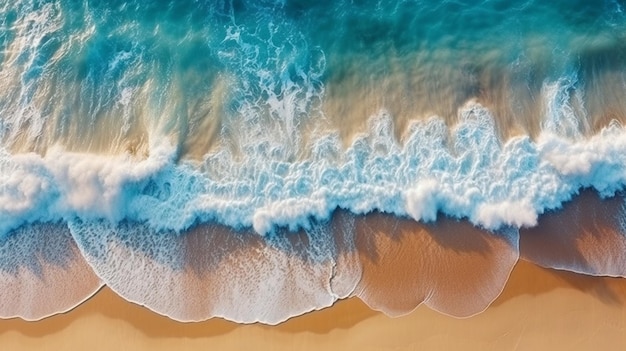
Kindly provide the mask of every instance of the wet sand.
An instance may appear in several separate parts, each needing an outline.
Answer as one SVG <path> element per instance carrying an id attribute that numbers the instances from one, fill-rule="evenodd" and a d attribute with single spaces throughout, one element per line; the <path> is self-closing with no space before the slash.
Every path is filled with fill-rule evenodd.
<path id="1" fill-rule="evenodd" d="M 324 349 L 396 350 L 431 349 L 498 350 L 533 350 L 540 349 L 563 350 L 616 349 L 626 348 L 626 279 L 593 277 L 562 271 L 545 269 L 521 260 L 515 268 L 502 294 L 484 313 L 467 319 L 456 319 L 431 310 L 423 305 L 407 316 L 392 319 L 370 309 L 358 299 L 354 298 L 338 302 L 333 307 L 294 318 L 277 326 L 253 325 L 239 325 L 219 319 L 187 324 L 176 322 L 154 313 L 143 307 L 126 302 L 105 287 L 91 299 L 70 312 L 37 322 L 28 322 L 18 319 L 0 321 L 0 345 L 7 350 L 108 350 L 112 349 L 135 350 L 197 350 L 211 348 L 222 350 L 244 349 L 289 350 Z"/>

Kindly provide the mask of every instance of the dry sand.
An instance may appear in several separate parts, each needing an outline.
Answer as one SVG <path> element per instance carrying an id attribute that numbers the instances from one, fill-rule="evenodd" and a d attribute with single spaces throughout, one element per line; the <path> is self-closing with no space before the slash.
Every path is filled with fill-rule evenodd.
<path id="1" fill-rule="evenodd" d="M 516 267 L 503 293 L 483 314 L 467 319 L 455 319 L 421 306 L 411 314 L 398 318 L 391 318 L 369 309 L 357 299 L 341 301 L 331 308 L 298 317 L 277 326 L 251 325 L 240 325 L 216 319 L 201 323 L 184 324 L 173 321 L 125 301 L 106 288 L 91 299 L 71 312 L 36 322 L 27 322 L 17 319 L 0 321 L 0 350 L 202 350 L 206 349 L 227 350 L 237 349 L 280 350 L 326 349 L 349 350 L 412 350 L 418 349 L 485 350 L 613 350 L 626 348 L 626 279 L 590 277 L 568 272 L 544 269 L 521 260 Z"/>

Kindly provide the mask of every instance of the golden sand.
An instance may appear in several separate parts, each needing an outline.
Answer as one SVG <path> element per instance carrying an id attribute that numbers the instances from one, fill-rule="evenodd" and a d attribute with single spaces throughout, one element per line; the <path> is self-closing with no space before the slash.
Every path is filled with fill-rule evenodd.
<path id="1" fill-rule="evenodd" d="M 613 350 L 626 348 L 626 279 L 593 277 L 562 271 L 543 269 L 521 260 L 517 265 L 503 293 L 484 313 L 468 319 L 456 319 L 421 306 L 405 317 L 391 318 L 371 310 L 356 298 L 340 301 L 333 307 L 294 318 L 277 326 L 253 325 L 240 325 L 217 319 L 199 323 L 179 323 L 123 300 L 106 288 L 71 312 L 36 322 L 27 322 L 17 319 L 0 321 L 0 344 L 2 350 L 234 350 L 240 349 L 279 350 L 335 349 L 340 350 L 414 350 L 418 349 L 457 350 Z"/>

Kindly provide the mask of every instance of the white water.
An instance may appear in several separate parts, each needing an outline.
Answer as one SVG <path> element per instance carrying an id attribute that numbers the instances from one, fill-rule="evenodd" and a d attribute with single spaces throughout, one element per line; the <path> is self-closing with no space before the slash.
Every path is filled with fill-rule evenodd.
<path id="1" fill-rule="evenodd" d="M 281 151 L 282 141 L 246 139 L 240 141 L 247 151 L 235 158 L 225 148 L 208 155 L 202 165 L 189 162 L 176 163 L 176 150 L 166 143 L 153 142 L 148 158 L 138 161 L 129 156 L 105 156 L 65 152 L 59 148 L 53 148 L 43 157 L 33 154 L 13 155 L 5 150 L 0 155 L 0 234 L 4 235 L 25 223 L 80 219 L 84 221 L 104 219 L 114 224 L 124 219 L 145 223 L 154 230 L 185 230 L 195 223 L 212 221 L 236 228 L 252 227 L 260 234 L 268 234 L 277 227 L 308 228 L 311 219 L 326 220 L 337 207 L 362 215 L 375 210 L 425 221 L 435 221 L 438 211 L 457 218 L 465 218 L 490 230 L 506 226 L 535 226 L 538 215 L 549 209 L 557 208 L 584 187 L 595 188 L 602 196 L 609 196 L 623 187 L 626 180 L 626 133 L 620 125 L 613 123 L 596 135 L 586 139 L 571 132 L 572 109 L 558 91 L 568 89 L 567 84 L 551 83 L 544 86 L 546 101 L 545 129 L 536 141 L 526 137 L 515 137 L 503 144 L 498 138 L 490 112 L 478 104 L 468 103 L 460 112 L 460 122 L 450 130 L 437 117 L 410 125 L 403 143 L 394 139 L 392 117 L 383 111 L 370 119 L 369 134 L 357 136 L 350 147 L 344 151 L 336 134 L 321 135 L 312 142 L 310 159 L 290 162 Z"/>

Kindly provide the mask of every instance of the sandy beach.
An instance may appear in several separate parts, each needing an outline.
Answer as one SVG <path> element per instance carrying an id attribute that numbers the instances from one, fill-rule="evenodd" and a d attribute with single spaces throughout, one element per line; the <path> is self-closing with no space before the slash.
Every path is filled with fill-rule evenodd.
<path id="1" fill-rule="evenodd" d="M 358 299 L 354 298 L 338 302 L 333 307 L 294 318 L 277 326 L 253 325 L 239 325 L 219 319 L 198 323 L 179 323 L 154 313 L 143 307 L 126 302 L 105 287 L 92 298 L 72 311 L 37 322 L 28 322 L 17 319 L 0 321 L 0 344 L 4 350 L 112 350 L 201 350 L 212 348 L 222 350 L 255 349 L 268 350 L 348 349 L 371 350 L 459 349 L 470 350 L 535 350 L 540 349 L 563 350 L 620 349 L 626 346 L 626 279 L 591 277 L 568 272 L 541 268 L 521 260 L 515 268 L 502 294 L 484 313 L 467 319 L 457 319 L 441 314 L 422 305 L 409 315 L 397 318 L 391 318 L 370 309 Z"/>

